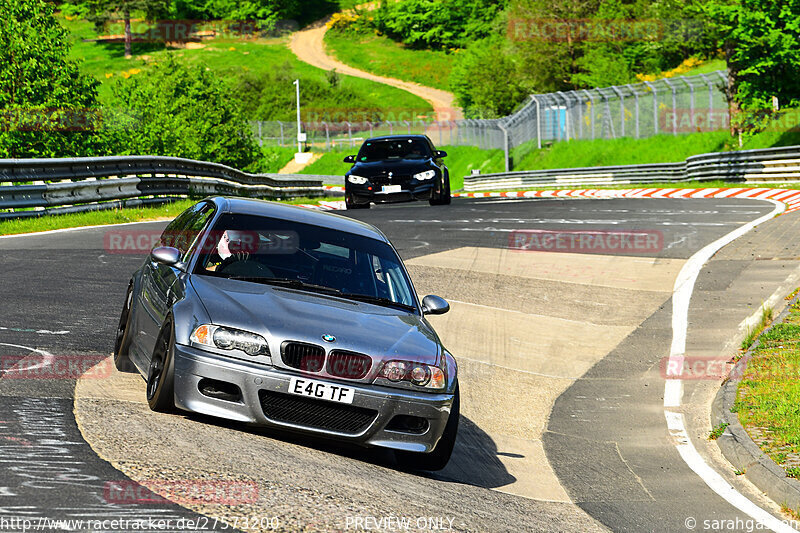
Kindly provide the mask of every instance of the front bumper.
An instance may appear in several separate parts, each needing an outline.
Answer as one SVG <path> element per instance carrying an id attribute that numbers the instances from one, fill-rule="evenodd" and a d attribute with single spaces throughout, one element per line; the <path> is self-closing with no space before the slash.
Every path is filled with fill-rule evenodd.
<path id="1" fill-rule="evenodd" d="M 328 437 L 363 445 L 417 452 L 430 452 L 436 446 L 448 419 L 454 394 L 417 392 L 359 383 L 337 382 L 356 390 L 352 406 L 376 412 L 374 418 L 364 429 L 352 434 L 322 429 L 311 424 L 290 423 L 267 418 L 261 403 L 259 393 L 267 392 L 288 394 L 289 380 L 300 375 L 272 367 L 230 359 L 187 346 L 176 345 L 174 353 L 175 401 L 177 407 L 189 411 L 262 426 L 271 427 Z M 241 390 L 241 401 L 235 402 L 207 396 L 200 391 L 200 383 L 204 378 L 236 385 Z M 398 414 L 423 418 L 428 421 L 427 430 L 422 433 L 412 433 L 385 428 Z M 334 402 L 314 400 L 329 405 Z M 320 379 L 307 374 L 308 379 Z"/>
<path id="2" fill-rule="evenodd" d="M 370 202 L 379 203 L 389 203 L 420 200 L 429 200 L 433 197 L 436 186 L 435 180 L 422 182 L 412 181 L 395 184 L 401 186 L 401 190 L 396 192 L 383 192 L 381 185 L 372 185 L 366 184 L 362 185 L 346 184 L 346 195 L 351 203 L 361 204 Z M 368 190 L 370 186 L 374 190 Z"/>

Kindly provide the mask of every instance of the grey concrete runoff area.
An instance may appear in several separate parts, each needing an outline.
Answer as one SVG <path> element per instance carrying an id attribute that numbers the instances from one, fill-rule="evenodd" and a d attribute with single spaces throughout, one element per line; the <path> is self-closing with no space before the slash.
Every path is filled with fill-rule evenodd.
<path id="1" fill-rule="evenodd" d="M 39 530 L 134 531 L 132 524 L 161 519 L 168 531 L 756 531 L 764 528 L 752 515 L 753 507 L 780 521 L 791 518 L 727 462 L 714 442 L 709 440 L 711 405 L 721 380 L 683 381 L 682 404 L 674 409 L 685 421 L 685 437 L 678 436 L 665 420 L 663 367 L 673 339 L 673 292 L 676 279 L 693 254 L 740 227 L 771 213 L 775 205 L 765 201 L 730 199 L 455 199 L 450 207 L 405 204 L 339 213 L 377 225 L 392 240 L 408 267 L 419 295 L 435 293 L 451 301 L 452 312 L 429 319 L 459 362 L 462 399 L 460 431 L 451 463 L 435 475 L 398 471 L 391 453 L 259 429 L 187 413 L 166 415 L 149 411 L 142 378 L 112 371 L 108 362 L 127 281 L 145 255 L 107 250 L 108 231 L 159 233 L 165 222 L 85 229 L 0 239 L 0 358 L 44 369 L 20 380 L 0 373 L 0 531 L 20 531 L 44 524 Z M 799 286 L 800 214 L 792 213 L 768 220 L 720 250 L 700 269 L 688 311 L 686 356 L 733 357 L 742 334 L 741 324 L 774 295 Z M 572 247 L 555 249 L 514 249 L 515 236 L 569 235 L 576 231 L 603 234 L 642 232 L 659 237 L 656 245 L 638 249 Z M 255 488 L 251 498 L 222 502 L 160 498 L 166 487 L 182 483 L 229 483 Z M 153 499 L 125 500 L 115 488 L 141 485 L 152 489 Z M 81 362 L 83 372 L 45 372 L 47 365 L 68 368 L 58 360 Z M 696 449 L 695 463 L 683 456 L 680 440 Z M 722 480 L 709 484 L 706 468 Z"/>

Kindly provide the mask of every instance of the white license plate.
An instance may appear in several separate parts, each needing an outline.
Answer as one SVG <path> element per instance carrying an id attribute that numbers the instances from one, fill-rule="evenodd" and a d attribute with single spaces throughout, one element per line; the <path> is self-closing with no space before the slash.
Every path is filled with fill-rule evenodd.
<path id="1" fill-rule="evenodd" d="M 402 188 L 401 185 L 384 185 L 386 186 L 382 186 L 382 192 L 386 193 L 401 192 Z"/>
<path id="2" fill-rule="evenodd" d="M 355 390 L 348 387 L 309 379 L 293 377 L 290 381 L 288 393 L 341 403 L 352 404 L 354 397 Z"/>

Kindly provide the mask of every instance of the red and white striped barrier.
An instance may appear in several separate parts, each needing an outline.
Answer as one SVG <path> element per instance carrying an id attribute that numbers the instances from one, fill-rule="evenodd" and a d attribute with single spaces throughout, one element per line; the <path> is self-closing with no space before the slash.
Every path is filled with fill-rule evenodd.
<path id="1" fill-rule="evenodd" d="M 787 205 L 786 213 L 800 209 L 800 190 L 769 188 L 637 188 L 635 189 L 575 189 L 496 192 L 454 193 L 453 197 L 470 198 L 581 198 L 744 198 L 764 200 L 768 199 L 782 202 Z"/>

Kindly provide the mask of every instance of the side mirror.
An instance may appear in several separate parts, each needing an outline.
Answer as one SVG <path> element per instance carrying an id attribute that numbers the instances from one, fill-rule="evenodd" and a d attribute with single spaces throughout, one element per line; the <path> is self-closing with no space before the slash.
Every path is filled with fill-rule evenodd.
<path id="1" fill-rule="evenodd" d="M 424 315 L 440 315 L 448 312 L 450 309 L 448 302 L 439 296 L 431 295 L 423 297 L 422 304 L 422 310 Z"/>
<path id="2" fill-rule="evenodd" d="M 356 162 L 355 157 L 357 156 L 353 155 L 349 155 L 344 158 L 343 162 L 348 163 L 354 163 Z"/>
<path id="3" fill-rule="evenodd" d="M 151 257 L 154 261 L 167 266 L 178 268 L 182 268 L 181 257 L 181 253 L 177 248 L 164 246 L 162 247 L 157 247 L 151 251 Z"/>
<path id="4" fill-rule="evenodd" d="M 446 151 L 438 150 L 435 152 L 435 156 L 438 158 L 443 158 L 447 156 L 447 152 Z"/>

